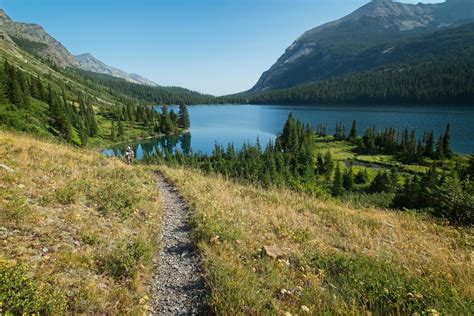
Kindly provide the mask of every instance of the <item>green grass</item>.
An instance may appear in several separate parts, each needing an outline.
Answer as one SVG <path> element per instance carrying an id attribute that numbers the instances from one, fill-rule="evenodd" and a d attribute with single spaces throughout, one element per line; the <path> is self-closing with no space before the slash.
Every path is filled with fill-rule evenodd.
<path id="1" fill-rule="evenodd" d="M 303 315 L 307 314 L 378 315 L 433 315 L 438 314 L 469 315 L 474 308 L 472 252 L 474 243 L 472 227 L 460 228 L 443 226 L 429 218 L 405 212 L 384 211 L 373 207 L 354 208 L 344 203 L 321 199 L 301 193 L 279 189 L 263 189 L 228 181 L 219 176 L 207 176 L 192 170 L 161 167 L 162 171 L 174 181 L 193 210 L 193 229 L 196 242 L 204 257 L 204 264 L 211 290 L 210 304 L 217 315 L 249 314 L 254 315 Z M 276 246 L 282 253 L 275 258 L 268 256 L 264 246 Z"/>
<path id="2" fill-rule="evenodd" d="M 52 315 L 77 314 L 139 315 L 147 310 L 147 286 L 153 266 L 151 260 L 157 250 L 157 236 L 160 224 L 161 206 L 153 175 L 142 166 L 129 167 L 117 159 L 106 158 L 91 151 L 34 139 L 20 134 L 0 131 L 0 151 L 1 163 L 14 170 L 14 173 L 0 167 L 0 314 L 27 314 L 36 313 Z"/>

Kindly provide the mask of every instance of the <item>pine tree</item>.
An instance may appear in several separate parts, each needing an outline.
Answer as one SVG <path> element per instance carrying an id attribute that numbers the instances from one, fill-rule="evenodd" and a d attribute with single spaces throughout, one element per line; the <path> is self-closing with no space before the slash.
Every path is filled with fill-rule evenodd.
<path id="1" fill-rule="evenodd" d="M 357 137 L 357 133 L 356 122 L 357 121 L 353 120 L 352 126 L 350 131 L 349 138 L 350 141 L 354 141 Z"/>
<path id="2" fill-rule="evenodd" d="M 348 191 L 352 191 L 354 187 L 354 177 L 352 169 L 348 169 L 345 173 L 343 177 L 343 187 Z"/>
<path id="3" fill-rule="evenodd" d="M 324 164 L 323 173 L 329 178 L 331 175 L 334 169 L 334 161 L 332 155 L 330 151 L 327 151 L 324 157 Z"/>
<path id="4" fill-rule="evenodd" d="M 435 155 L 437 159 L 443 159 L 444 157 L 444 147 L 445 147 L 443 143 L 443 136 L 441 135 L 439 135 L 438 142 L 436 146 L 436 150 Z"/>
<path id="5" fill-rule="evenodd" d="M 123 126 L 122 121 L 119 121 L 118 124 L 118 134 L 121 140 L 123 141 L 125 137 L 125 133 L 124 124 Z"/>
<path id="6" fill-rule="evenodd" d="M 334 177 L 333 183 L 331 188 L 331 192 L 333 196 L 339 196 L 344 192 L 343 179 L 340 168 L 339 164 L 337 164 Z"/>
<path id="7" fill-rule="evenodd" d="M 186 130 L 189 129 L 190 125 L 190 121 L 189 114 L 187 108 L 188 107 L 184 104 L 181 104 L 179 108 L 179 121 L 178 126 L 181 128 Z"/>
<path id="8" fill-rule="evenodd" d="M 117 135 L 116 134 L 116 127 L 114 121 L 111 122 L 111 127 L 110 136 L 111 140 L 115 140 Z"/>
<path id="9" fill-rule="evenodd" d="M 86 108 L 86 116 L 88 124 L 89 130 L 89 136 L 93 137 L 97 135 L 98 133 L 98 126 L 97 122 L 95 118 L 95 114 L 93 108 L 91 104 L 89 104 Z"/>
<path id="10" fill-rule="evenodd" d="M 426 140 L 426 142 L 424 151 L 424 155 L 427 157 L 433 157 L 434 153 L 434 131 L 432 130 L 429 134 Z"/>
<path id="11" fill-rule="evenodd" d="M 450 128 L 450 124 L 447 124 L 446 130 L 444 135 L 443 138 L 443 152 L 445 156 L 449 157 L 453 154 L 452 153 L 450 146 L 451 135 Z"/>
<path id="12" fill-rule="evenodd" d="M 0 104 L 8 104 L 8 100 L 5 93 L 4 87 L 2 83 L 0 83 Z"/>
<path id="13" fill-rule="evenodd" d="M 354 182 L 358 184 L 364 184 L 368 182 L 368 174 L 366 168 L 362 169 L 357 173 L 355 177 Z"/>

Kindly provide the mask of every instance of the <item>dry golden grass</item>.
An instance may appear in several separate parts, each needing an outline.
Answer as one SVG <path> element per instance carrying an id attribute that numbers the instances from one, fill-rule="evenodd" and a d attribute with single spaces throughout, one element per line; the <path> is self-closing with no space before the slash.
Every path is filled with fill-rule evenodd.
<path id="1" fill-rule="evenodd" d="M 13 168 L 13 173 L 0 166 L 0 276 L 4 292 L 0 294 L 0 314 L 6 311 L 17 312 L 70 313 L 105 314 L 142 313 L 146 307 L 146 293 L 145 282 L 148 278 L 160 220 L 161 206 L 153 177 L 148 171 L 140 167 L 130 167 L 116 159 L 108 159 L 90 151 L 41 141 L 17 134 L 0 132 L 0 164 Z M 26 294 L 15 301 L 7 292 L 9 286 L 19 281 Z M 24 285 L 18 278 L 28 280 Z"/>
<path id="2" fill-rule="evenodd" d="M 217 176 L 206 176 L 194 171 L 162 167 L 163 172 L 174 181 L 194 209 L 194 225 L 196 240 L 203 253 L 212 291 L 211 303 L 218 314 L 308 314 L 365 314 L 369 312 L 377 314 L 435 314 L 439 311 L 448 314 L 471 314 L 474 309 L 474 271 L 473 254 L 474 236 L 472 228 L 447 227 L 417 215 L 373 209 L 356 210 L 343 205 L 323 201 L 287 190 L 265 190 L 236 184 Z M 268 257 L 262 247 L 275 245 L 284 253 L 278 260 Z"/>

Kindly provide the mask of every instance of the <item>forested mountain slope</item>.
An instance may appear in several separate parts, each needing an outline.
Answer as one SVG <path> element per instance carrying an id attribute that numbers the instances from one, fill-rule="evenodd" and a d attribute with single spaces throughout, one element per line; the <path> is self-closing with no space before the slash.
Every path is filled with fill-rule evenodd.
<path id="1" fill-rule="evenodd" d="M 474 96 L 474 23 L 464 25 L 410 38 L 382 44 L 366 50 L 352 59 L 354 72 L 347 74 L 296 86 L 288 89 L 272 90 L 247 94 L 248 102 L 259 103 L 305 103 L 309 104 L 328 103 L 348 103 L 409 104 L 473 104 Z M 367 66 L 371 70 L 364 70 Z"/>
<path id="2" fill-rule="evenodd" d="M 374 0 L 344 18 L 326 24 L 308 31 L 295 41 L 269 70 L 263 73 L 256 85 L 250 90 L 254 92 L 286 88 L 314 81 L 325 80 L 333 77 L 360 72 L 389 63 L 399 62 L 406 58 L 410 58 L 409 53 L 405 54 L 400 49 L 404 42 L 422 34 L 432 33 L 441 29 L 454 27 L 474 21 L 474 2 L 467 0 L 449 0 L 443 3 L 435 4 L 405 4 L 388 0 Z M 423 52 L 427 54 L 424 58 L 429 58 L 430 49 L 418 51 L 421 57 Z M 376 56 L 375 60 L 368 58 Z"/>

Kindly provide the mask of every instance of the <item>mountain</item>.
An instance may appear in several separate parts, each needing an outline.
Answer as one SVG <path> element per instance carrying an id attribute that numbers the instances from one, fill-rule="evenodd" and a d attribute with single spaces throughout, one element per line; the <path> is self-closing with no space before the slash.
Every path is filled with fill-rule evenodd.
<path id="1" fill-rule="evenodd" d="M 114 67 L 105 64 L 87 52 L 86 54 L 83 54 L 75 56 L 80 68 L 84 70 L 108 75 L 115 77 L 122 78 L 129 82 L 140 84 L 143 84 L 151 86 L 157 86 L 157 84 L 152 81 L 148 79 L 144 78 L 137 74 L 129 74 L 124 71 Z"/>
<path id="2" fill-rule="evenodd" d="M 15 22 L 7 15 L 3 9 L 0 9 L 0 37 L 10 50 L 16 50 L 19 48 L 45 61 L 47 61 L 61 68 L 71 67 L 113 76 L 124 79 L 129 82 L 154 86 L 158 85 L 152 81 L 142 77 L 137 74 L 129 74 L 122 70 L 109 66 L 95 58 L 90 54 L 84 54 L 75 56 L 68 51 L 64 46 L 45 31 L 40 25 L 28 23 Z"/>
<path id="3" fill-rule="evenodd" d="M 413 38 L 398 41 L 397 45 L 387 43 L 365 51 L 354 58 L 356 65 L 352 68 L 358 72 L 343 75 L 333 78 L 311 82 L 284 89 L 269 90 L 247 95 L 247 102 L 261 104 L 369 104 L 432 104 L 453 105 L 457 104 L 474 105 L 474 23 L 468 23 L 460 26 L 441 30 L 433 33 L 419 35 Z M 368 71 L 362 68 L 371 66 Z"/>
<path id="4" fill-rule="evenodd" d="M 310 82 L 328 79 L 333 77 L 369 69 L 374 66 L 369 59 L 360 58 L 369 50 L 387 43 L 393 44 L 426 33 L 431 33 L 440 29 L 453 27 L 474 21 L 474 3 L 470 0 L 448 0 L 444 3 L 434 4 L 420 4 L 415 5 L 396 2 L 389 0 L 376 0 L 367 4 L 345 17 L 307 31 L 294 42 L 268 71 L 264 72 L 256 84 L 250 91 L 254 92 L 286 88 Z M 389 55 L 397 47 L 388 47 L 380 53 Z"/>
<path id="5" fill-rule="evenodd" d="M 12 44 L 13 41 L 16 46 L 42 59 L 50 61 L 60 67 L 78 67 L 79 65 L 75 58 L 62 44 L 47 33 L 40 25 L 28 23 L 15 22 L 7 15 L 3 9 L 0 9 L 0 32 L 9 37 L 5 39 Z"/>

